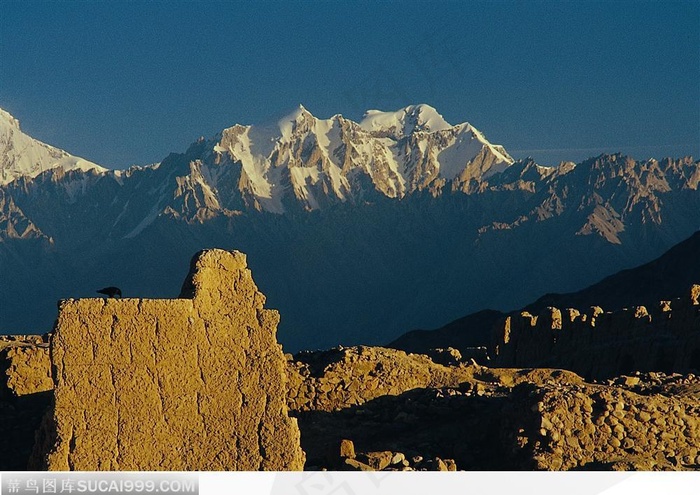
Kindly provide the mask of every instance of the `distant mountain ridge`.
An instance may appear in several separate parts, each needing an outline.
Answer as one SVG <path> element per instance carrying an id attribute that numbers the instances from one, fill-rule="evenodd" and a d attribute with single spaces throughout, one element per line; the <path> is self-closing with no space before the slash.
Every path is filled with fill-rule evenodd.
<path id="1" fill-rule="evenodd" d="M 581 307 L 600 306 L 606 310 L 617 310 L 637 305 L 650 305 L 662 300 L 669 300 L 684 296 L 691 286 L 700 282 L 700 229 L 687 239 L 672 247 L 661 256 L 643 265 L 616 273 L 580 291 L 562 294 L 547 294 L 522 309 L 535 314 L 547 306 L 577 308 Z"/>
<path id="2" fill-rule="evenodd" d="M 513 161 L 503 147 L 491 144 L 469 124 L 450 125 L 428 105 L 414 105 L 395 112 L 369 111 L 363 120 L 355 123 L 339 115 L 320 121 L 302 107 L 270 126 L 231 126 L 212 138 L 196 140 L 184 153 L 172 153 L 159 163 L 121 171 L 55 166 L 35 175 L 23 174 L 0 186 L 0 324 L 0 333 L 44 332 L 52 325 L 57 298 L 94 296 L 97 288 L 118 285 L 127 297 L 172 297 L 193 252 L 211 247 L 243 250 L 270 307 L 281 310 L 280 341 L 291 350 L 389 341 L 407 328 L 434 328 L 461 315 L 487 307 L 504 310 L 523 306 L 542 293 L 571 291 L 623 269 L 649 261 L 697 230 L 700 223 L 700 163 L 691 158 L 636 161 L 618 154 L 604 155 L 576 164 L 569 162 L 546 168 L 530 160 Z"/>

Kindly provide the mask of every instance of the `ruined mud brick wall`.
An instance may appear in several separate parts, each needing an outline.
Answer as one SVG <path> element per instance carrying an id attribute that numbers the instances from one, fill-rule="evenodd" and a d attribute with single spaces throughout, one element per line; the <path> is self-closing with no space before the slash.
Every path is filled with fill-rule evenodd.
<path id="1" fill-rule="evenodd" d="M 439 469 L 437 458 L 455 461 L 454 468 L 471 470 L 520 469 L 523 464 L 532 465 L 532 458 L 522 459 L 512 451 L 515 439 L 511 437 L 502 442 L 499 435 L 503 431 L 518 431 L 522 422 L 517 415 L 503 415 L 504 405 L 509 403 L 510 390 L 520 383 L 543 383 L 549 380 L 578 384 L 584 381 L 574 373 L 560 370 L 532 370 L 490 369 L 474 363 L 448 367 L 437 364 L 423 355 L 410 354 L 392 349 L 359 346 L 322 352 L 300 353 L 291 364 L 300 367 L 305 379 L 299 374 L 300 390 L 290 386 L 290 407 L 298 418 L 302 434 L 302 445 L 307 455 L 307 469 L 404 469 L 408 470 Z M 341 446 L 344 440 L 353 441 L 359 463 L 346 464 Z M 362 457 L 366 455 L 381 454 L 385 460 L 398 455 L 396 462 L 378 467 Z"/>
<path id="2" fill-rule="evenodd" d="M 48 391 L 53 388 L 53 382 L 51 374 L 48 344 L 42 336 L 2 336 L 0 340 L 0 389 L 0 397 L 11 394 L 17 397 Z"/>
<path id="3" fill-rule="evenodd" d="M 46 467 L 53 470 L 301 470 L 304 462 L 297 423 L 287 415 L 285 359 L 274 334 L 279 320 L 278 312 L 264 308 L 265 297 L 256 288 L 242 253 L 210 250 L 196 254 L 179 300 L 121 299 L 86 299 L 62 301 L 52 339 L 52 363 L 55 373 L 55 409 L 52 417 L 57 439 L 45 458 Z"/>
<path id="4" fill-rule="evenodd" d="M 621 388 L 600 385 L 551 383 L 543 386 L 525 385 L 518 391 L 522 399 L 518 402 L 519 408 L 512 413 L 521 428 L 509 432 L 515 436 L 514 449 L 521 449 L 524 457 L 532 460 L 531 469 L 561 470 L 585 467 L 600 469 L 700 469 L 700 403 L 696 397 L 670 397 L 657 394 L 645 395 Z"/>
<path id="5" fill-rule="evenodd" d="M 22 470 L 26 468 L 34 444 L 35 432 L 51 402 L 53 383 L 51 376 L 48 342 L 40 336 L 1 336 L 0 341 L 0 471 Z"/>
<path id="6" fill-rule="evenodd" d="M 583 312 L 573 309 L 546 308 L 537 317 L 525 312 L 507 317 L 498 323 L 494 332 L 494 355 L 493 366 L 562 368 L 572 370 L 588 378 L 604 378 L 634 371 L 651 371 L 676 372 L 700 371 L 700 285 L 694 285 L 686 297 L 670 301 L 661 301 L 656 307 L 648 309 L 643 306 L 607 313 L 597 306 Z"/>

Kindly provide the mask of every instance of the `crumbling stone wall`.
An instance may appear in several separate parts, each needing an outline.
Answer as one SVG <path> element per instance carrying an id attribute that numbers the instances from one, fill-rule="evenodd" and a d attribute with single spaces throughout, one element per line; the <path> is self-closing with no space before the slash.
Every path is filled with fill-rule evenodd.
<path id="1" fill-rule="evenodd" d="M 243 253 L 209 249 L 196 254 L 179 300 L 115 299 L 62 300 L 52 339 L 52 363 L 55 373 L 55 405 L 52 423 L 56 433 L 55 443 L 44 459 L 51 470 L 301 470 L 305 464 L 297 423 L 287 413 L 286 362 L 275 336 L 279 313 L 264 308 L 265 297 L 256 288 Z"/>
<path id="2" fill-rule="evenodd" d="M 697 397 L 675 397 L 656 394 L 648 395 L 617 387 L 589 384 L 552 383 L 539 386 L 524 385 L 517 395 L 523 399 L 516 402 L 520 407 L 512 415 L 519 418 L 520 429 L 508 432 L 516 438 L 512 446 L 521 449 L 525 457 L 533 460 L 533 469 L 565 470 L 584 467 L 598 469 L 697 469 L 700 465 L 700 402 Z"/>
<path id="3" fill-rule="evenodd" d="M 504 318 L 495 326 L 493 366 L 562 368 L 572 370 L 590 379 L 604 378 L 635 371 L 700 372 L 700 285 L 693 285 L 687 297 L 671 301 L 662 301 L 654 308 L 639 306 L 616 312 L 605 312 L 601 307 L 593 307 L 583 312 L 573 309 L 546 308 L 537 316 L 524 312 Z"/>
<path id="4" fill-rule="evenodd" d="M 388 349 L 361 346 L 301 354 L 288 362 L 290 378 L 289 399 L 292 414 L 297 415 L 307 458 L 306 469 L 494 469 L 700 469 L 699 423 L 700 403 L 700 377 L 690 374 L 637 373 L 598 383 L 587 383 L 573 372 L 549 369 L 489 368 L 477 365 L 440 366 L 424 356 Z M 0 467 L 23 470 L 35 437 L 34 430 L 47 404 L 45 392 L 0 400 Z M 53 412 L 36 438 L 48 451 L 55 443 Z M 349 439 L 354 442 L 355 458 L 341 448 Z M 376 387 L 365 385 L 373 379 L 381 384 Z"/>
<path id="5" fill-rule="evenodd" d="M 47 341 L 41 336 L 20 336 L 0 336 L 0 471 L 22 470 L 27 468 L 27 463 L 33 448 L 36 430 L 51 401 L 52 382 Z"/>
<path id="6" fill-rule="evenodd" d="M 53 388 L 53 382 L 51 374 L 48 343 L 44 341 L 43 336 L 4 336 L 0 341 L 0 369 L 3 374 L 0 395 L 6 392 L 18 397 L 48 391 Z"/>

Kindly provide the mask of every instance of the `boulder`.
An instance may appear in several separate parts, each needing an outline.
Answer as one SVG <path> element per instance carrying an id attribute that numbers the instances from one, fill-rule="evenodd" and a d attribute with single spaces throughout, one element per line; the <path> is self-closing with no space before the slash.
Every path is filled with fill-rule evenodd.
<path id="1" fill-rule="evenodd" d="M 391 465 L 394 454 L 390 451 L 374 451 L 358 455 L 358 460 L 372 467 L 372 469 L 379 471 L 384 469 Z"/>

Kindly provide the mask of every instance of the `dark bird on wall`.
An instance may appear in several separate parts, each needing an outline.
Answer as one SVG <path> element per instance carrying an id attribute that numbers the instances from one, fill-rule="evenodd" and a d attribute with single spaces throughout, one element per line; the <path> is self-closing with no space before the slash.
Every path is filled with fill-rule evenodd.
<path id="1" fill-rule="evenodd" d="M 107 295 L 108 298 L 122 297 L 122 293 L 120 289 L 118 287 L 110 286 L 111 287 L 106 287 L 96 291 L 98 293 L 102 294 Z"/>

